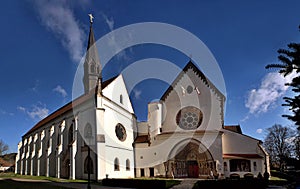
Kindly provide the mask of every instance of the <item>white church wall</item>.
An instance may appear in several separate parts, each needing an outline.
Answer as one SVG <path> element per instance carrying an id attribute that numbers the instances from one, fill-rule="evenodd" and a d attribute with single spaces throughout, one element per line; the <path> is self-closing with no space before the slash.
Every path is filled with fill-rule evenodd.
<path id="1" fill-rule="evenodd" d="M 131 113 L 134 113 L 130 100 L 126 87 L 124 80 L 122 75 L 120 75 L 106 87 L 102 90 L 104 96 L 116 103 Z"/>
<path id="2" fill-rule="evenodd" d="M 196 130 L 206 130 L 204 129 L 216 130 L 221 129 L 222 125 L 221 116 L 221 106 L 218 97 L 207 85 L 203 83 L 202 79 L 191 69 L 189 69 L 186 74 L 182 76 L 182 77 L 174 87 L 164 102 L 165 108 L 163 111 L 166 112 L 166 119 L 163 121 L 162 132 L 185 131 L 179 127 L 176 122 L 176 116 L 182 108 L 190 106 L 195 107 L 200 109 L 203 114 L 203 119 L 201 125 Z M 186 91 L 188 86 L 191 86 L 193 90 L 192 90 L 190 94 Z"/>
<path id="3" fill-rule="evenodd" d="M 150 128 L 149 127 L 150 136 L 154 137 L 155 136 L 161 133 L 161 128 L 163 116 L 162 113 L 162 104 L 159 102 L 153 102 L 148 104 L 148 124 Z"/>
<path id="4" fill-rule="evenodd" d="M 224 134 L 223 135 L 223 153 L 226 154 L 240 154 L 241 152 L 244 154 L 256 154 L 258 151 L 258 140 L 241 134 L 226 130 L 223 130 Z"/>
<path id="5" fill-rule="evenodd" d="M 107 174 L 109 178 L 133 178 L 134 176 L 134 163 L 133 152 L 128 150 L 125 150 L 121 148 L 106 146 L 106 174 Z M 115 159 L 118 158 L 119 162 L 119 170 L 115 170 Z M 126 168 L 126 160 L 128 159 L 130 163 L 130 168 L 128 171 Z"/>
<path id="6" fill-rule="evenodd" d="M 148 126 L 148 122 L 138 122 L 137 125 L 138 136 L 147 135 L 149 130 Z"/>

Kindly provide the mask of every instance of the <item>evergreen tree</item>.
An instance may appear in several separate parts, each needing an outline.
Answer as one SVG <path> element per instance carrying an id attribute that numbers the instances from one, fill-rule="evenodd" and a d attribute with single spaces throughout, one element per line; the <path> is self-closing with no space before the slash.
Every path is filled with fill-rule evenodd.
<path id="1" fill-rule="evenodd" d="M 298 128 L 299 131 L 300 129 L 300 78 L 299 74 L 300 70 L 300 43 L 291 43 L 289 44 L 288 45 L 288 49 L 279 49 L 278 52 L 279 54 L 278 59 L 280 60 L 281 64 L 270 64 L 266 66 L 266 69 L 273 68 L 280 68 L 279 73 L 283 75 L 285 77 L 295 71 L 298 75 L 293 78 L 291 83 L 286 83 L 287 86 L 291 86 L 292 87 L 292 91 L 296 93 L 294 97 L 284 97 L 285 104 L 282 105 L 284 106 L 288 106 L 292 113 L 292 115 L 283 115 L 283 117 L 287 117 L 289 120 L 293 121 Z M 300 27 L 299 25 L 299 29 L 300 31 Z"/>

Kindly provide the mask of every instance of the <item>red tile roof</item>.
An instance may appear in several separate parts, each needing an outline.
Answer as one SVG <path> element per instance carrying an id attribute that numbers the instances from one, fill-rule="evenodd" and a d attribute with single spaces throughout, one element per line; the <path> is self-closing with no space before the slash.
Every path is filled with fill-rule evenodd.
<path id="1" fill-rule="evenodd" d="M 4 159 L 0 157 L 0 167 L 10 167 L 14 164 L 13 163 L 9 163 L 9 162 L 4 160 Z"/>
<path id="2" fill-rule="evenodd" d="M 149 136 L 147 135 L 140 135 L 142 136 L 137 136 L 135 139 L 134 143 L 148 143 L 149 141 Z"/>
<path id="3" fill-rule="evenodd" d="M 229 158 L 227 159 L 232 158 L 251 158 L 249 159 L 254 158 L 263 158 L 261 155 L 257 154 L 223 154 L 223 158 Z"/>
<path id="4" fill-rule="evenodd" d="M 232 125 L 228 126 L 224 126 L 224 129 L 232 131 L 238 133 L 242 134 L 242 131 L 240 125 Z"/>
<path id="5" fill-rule="evenodd" d="M 28 135 L 39 128 L 46 124 L 52 120 L 67 112 L 68 111 L 70 111 L 75 107 L 85 102 L 91 98 L 94 97 L 95 93 L 94 89 L 93 91 L 92 89 L 89 93 L 85 94 L 70 102 L 60 108 L 49 115 L 45 118 L 40 121 L 27 132 L 24 136 Z M 117 78 L 117 76 L 115 76 L 110 79 L 106 80 L 107 81 L 102 82 L 102 89 L 103 89 L 108 86 L 111 82 Z"/>

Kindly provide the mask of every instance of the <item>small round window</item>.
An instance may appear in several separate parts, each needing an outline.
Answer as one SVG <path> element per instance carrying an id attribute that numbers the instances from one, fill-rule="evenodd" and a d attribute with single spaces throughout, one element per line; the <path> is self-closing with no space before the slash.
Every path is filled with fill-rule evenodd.
<path id="1" fill-rule="evenodd" d="M 197 128 L 201 125 L 203 118 L 203 114 L 198 108 L 192 107 L 185 107 L 178 112 L 176 118 L 176 122 L 179 127 L 186 130 L 192 130 Z"/>
<path id="2" fill-rule="evenodd" d="M 187 93 L 190 94 L 193 92 L 193 87 L 189 85 L 187 88 Z"/>
<path id="3" fill-rule="evenodd" d="M 115 128 L 115 132 L 117 137 L 120 141 L 125 141 L 127 136 L 126 134 L 126 130 L 124 126 L 122 124 L 118 123 Z"/>

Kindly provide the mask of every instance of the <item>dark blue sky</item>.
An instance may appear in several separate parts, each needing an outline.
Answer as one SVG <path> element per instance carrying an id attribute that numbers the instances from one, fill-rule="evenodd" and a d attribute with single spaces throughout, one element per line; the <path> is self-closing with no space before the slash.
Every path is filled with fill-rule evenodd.
<path id="1" fill-rule="evenodd" d="M 227 91 L 227 106 L 225 120 L 225 124 L 241 124 L 244 133 L 262 139 L 265 133 L 264 129 L 276 123 L 287 125 L 291 123 L 279 115 L 288 111 L 280 107 L 282 95 L 289 95 L 289 90 L 282 87 L 283 79 L 275 74 L 276 70 L 265 70 L 265 65 L 277 62 L 277 49 L 286 47 L 289 42 L 300 42 L 298 27 L 300 23 L 300 2 L 296 0 L 275 1 L 182 1 L 82 1 L 69 3 L 65 1 L 18 1 L 12 0 L 2 2 L 0 8 L 1 35 L 0 52 L 0 83 L 2 87 L 0 99 L 0 138 L 10 145 L 11 152 L 16 151 L 17 144 L 23 134 L 44 116 L 54 111 L 72 99 L 72 86 L 75 73 L 79 62 L 79 58 L 86 48 L 89 25 L 88 13 L 94 13 L 94 31 L 97 39 L 115 29 L 131 24 L 142 22 L 162 22 L 178 26 L 192 33 L 204 42 L 215 57 L 223 73 Z M 145 58 L 159 58 L 168 60 L 183 68 L 190 58 L 173 49 L 156 45 L 140 45 L 128 49 L 112 59 L 102 73 L 106 79 L 118 74 L 121 70 L 135 61 Z M 141 120 L 145 119 L 146 103 L 161 96 L 168 85 L 157 80 L 146 80 L 136 86 L 135 91 L 131 95 L 136 113 Z M 69 39 L 78 39 L 73 41 Z"/>

